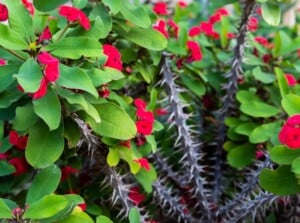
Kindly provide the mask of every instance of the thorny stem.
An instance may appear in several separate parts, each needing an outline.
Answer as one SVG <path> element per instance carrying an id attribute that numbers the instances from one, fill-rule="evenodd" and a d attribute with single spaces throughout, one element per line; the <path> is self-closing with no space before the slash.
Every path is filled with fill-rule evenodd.
<path id="1" fill-rule="evenodd" d="M 237 44 L 234 50 L 234 57 L 232 62 L 231 69 L 225 76 L 228 81 L 224 88 L 226 92 L 225 96 L 222 99 L 222 103 L 223 107 L 219 110 L 218 119 L 218 127 L 217 146 L 215 156 L 215 165 L 214 180 L 215 180 L 212 197 L 214 203 L 218 204 L 219 197 L 221 192 L 222 172 L 223 145 L 225 140 L 226 134 L 226 127 L 224 122 L 226 117 L 231 113 L 235 105 L 235 96 L 238 88 L 237 86 L 239 77 L 242 73 L 242 61 L 244 50 L 244 46 L 246 41 L 247 27 L 248 21 L 250 17 L 255 6 L 255 0 L 245 0 L 244 5 L 243 12 L 240 24 L 238 30 L 237 40 Z"/>

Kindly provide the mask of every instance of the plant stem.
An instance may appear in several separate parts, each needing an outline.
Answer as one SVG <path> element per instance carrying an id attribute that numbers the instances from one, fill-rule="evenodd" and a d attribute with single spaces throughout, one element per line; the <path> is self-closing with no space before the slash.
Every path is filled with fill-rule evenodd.
<path id="1" fill-rule="evenodd" d="M 24 61 L 27 59 L 21 55 L 20 55 L 14 51 L 9 49 L 3 48 L 13 55 L 20 59 Z"/>
<path id="2" fill-rule="evenodd" d="M 57 40 L 58 41 L 63 37 L 67 30 L 70 26 L 70 23 L 67 24 L 67 25 L 62 31 L 58 37 Z"/>

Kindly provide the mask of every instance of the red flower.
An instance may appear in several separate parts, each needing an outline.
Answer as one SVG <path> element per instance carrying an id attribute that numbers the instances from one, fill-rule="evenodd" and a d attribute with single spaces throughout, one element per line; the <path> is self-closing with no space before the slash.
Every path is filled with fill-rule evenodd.
<path id="1" fill-rule="evenodd" d="M 208 22 L 201 22 L 200 24 L 200 28 L 201 30 L 206 36 L 211 37 L 215 39 L 218 39 L 219 38 L 219 34 L 214 30 L 213 25 L 212 23 Z"/>
<path id="2" fill-rule="evenodd" d="M 48 26 L 43 30 L 43 31 L 41 35 L 39 37 L 39 43 L 40 43 L 45 40 L 50 40 L 52 37 L 52 35 Z"/>
<path id="3" fill-rule="evenodd" d="M 120 142 L 120 146 L 121 145 L 128 148 L 129 150 L 131 147 L 131 143 L 130 138 L 129 140 L 123 141 Z"/>
<path id="4" fill-rule="evenodd" d="M 155 110 L 155 114 L 158 116 L 161 116 L 169 114 L 169 113 L 166 109 L 162 108 L 159 108 Z"/>
<path id="5" fill-rule="evenodd" d="M 0 66 L 5 66 L 7 64 L 6 60 L 0 58 Z"/>
<path id="6" fill-rule="evenodd" d="M 181 0 L 177 3 L 180 8 L 184 8 L 187 7 L 188 4 L 183 0 Z"/>
<path id="7" fill-rule="evenodd" d="M 257 160 L 259 160 L 263 158 L 264 158 L 265 155 L 263 151 L 262 150 L 258 150 L 255 152 L 255 156 Z"/>
<path id="8" fill-rule="evenodd" d="M 137 117 L 141 120 L 153 123 L 154 121 L 154 114 L 152 112 L 143 110 L 144 109 L 138 109 L 136 113 Z"/>
<path id="9" fill-rule="evenodd" d="M 106 63 L 103 65 L 105 66 L 114 68 L 121 71 L 122 70 L 122 66 L 121 55 L 117 48 L 112 45 L 108 44 L 104 44 L 103 47 L 103 53 L 108 57 Z"/>
<path id="10" fill-rule="evenodd" d="M 26 162 L 25 158 L 22 158 L 17 157 L 10 159 L 8 162 L 15 167 L 16 171 L 12 174 L 15 176 L 18 176 L 22 174 L 27 172 L 28 166 L 27 162 Z"/>
<path id="11" fill-rule="evenodd" d="M 146 199 L 146 196 L 144 194 L 140 193 L 139 187 L 134 187 L 132 188 L 131 188 L 128 194 L 129 199 L 133 202 L 135 206 L 137 206 L 141 203 Z"/>
<path id="12" fill-rule="evenodd" d="M 79 23 L 84 29 L 89 30 L 90 28 L 90 22 L 88 18 L 80 9 L 70 6 L 60 6 L 59 9 L 59 14 L 64 17 L 70 22 L 76 22 L 78 21 Z"/>
<path id="13" fill-rule="evenodd" d="M 292 149 L 296 149 L 300 148 L 300 114 L 298 114 L 288 118 L 286 122 L 283 126 L 279 133 L 279 141 L 283 144 L 287 145 L 288 147 Z"/>
<path id="14" fill-rule="evenodd" d="M 27 0 L 22 0 L 22 2 L 23 4 L 31 15 L 34 15 L 34 7 L 32 3 L 33 2 L 31 2 Z"/>
<path id="15" fill-rule="evenodd" d="M 191 57 L 192 61 L 198 61 L 202 59 L 202 54 L 201 49 L 198 43 L 194 41 L 188 41 L 187 44 L 187 46 L 191 53 Z"/>
<path id="16" fill-rule="evenodd" d="M 146 121 L 142 120 L 140 120 L 136 122 L 137 132 L 143 135 L 150 135 L 152 133 L 153 127 L 153 122 Z"/>
<path id="17" fill-rule="evenodd" d="M 43 52 L 39 54 L 37 58 L 38 60 L 41 64 L 45 65 L 44 72 L 45 77 L 46 77 L 49 82 L 55 82 L 59 77 L 59 60 L 47 52 Z"/>
<path id="18" fill-rule="evenodd" d="M 8 158 L 9 154 L 7 153 L 0 153 L 0 160 L 6 160 Z"/>
<path id="19" fill-rule="evenodd" d="M 293 86 L 297 84 L 297 81 L 295 77 L 291 74 L 285 74 L 285 77 L 287 81 L 289 86 Z"/>
<path id="20" fill-rule="evenodd" d="M 236 34 L 229 32 L 228 31 L 227 36 L 228 39 L 232 39 L 236 37 Z"/>
<path id="21" fill-rule="evenodd" d="M 135 100 L 134 98 L 134 104 L 137 109 L 145 109 L 147 105 L 145 101 L 140 98 L 136 98 Z"/>
<path id="22" fill-rule="evenodd" d="M 168 14 L 167 9 L 167 4 L 165 3 L 158 3 L 160 2 L 156 3 L 153 7 L 153 11 L 158 15 L 166 15 Z"/>
<path id="23" fill-rule="evenodd" d="M 171 19 L 169 19 L 168 22 L 168 24 L 171 28 L 174 34 L 175 38 L 178 38 L 179 28 L 179 26 Z"/>
<path id="24" fill-rule="evenodd" d="M 71 174 L 74 174 L 79 172 L 78 170 L 70 166 L 66 166 L 62 168 L 61 169 L 61 173 L 62 173 L 61 177 L 61 181 L 65 181 Z"/>
<path id="25" fill-rule="evenodd" d="M 270 54 L 264 54 L 262 60 L 263 58 L 263 62 L 267 64 L 271 62 L 270 61 L 272 60 L 272 55 Z"/>
<path id="26" fill-rule="evenodd" d="M 148 160 L 145 158 L 139 158 L 132 161 L 139 163 L 137 164 L 139 164 L 141 168 L 143 168 L 148 171 L 150 170 L 150 166 Z"/>
<path id="27" fill-rule="evenodd" d="M 86 203 L 82 203 L 80 204 L 77 205 L 82 209 L 80 210 L 85 211 L 87 207 Z"/>
<path id="28" fill-rule="evenodd" d="M 141 146 L 145 144 L 146 143 L 146 139 L 144 135 L 137 135 L 136 139 L 135 137 L 135 142 L 137 146 Z"/>
<path id="29" fill-rule="evenodd" d="M 7 7 L 3 4 L 0 3 L 0 22 L 5 21 L 8 19 L 8 11 Z"/>
<path id="30" fill-rule="evenodd" d="M 153 30 L 154 29 L 160 32 L 167 38 L 169 37 L 169 35 L 167 29 L 166 24 L 164 20 L 159 19 L 153 26 Z"/>
<path id="31" fill-rule="evenodd" d="M 201 28 L 199 26 L 196 26 L 192 27 L 189 31 L 188 36 L 193 37 L 199 35 L 201 32 Z"/>
<path id="32" fill-rule="evenodd" d="M 19 136 L 19 135 L 16 131 L 12 130 L 9 133 L 9 140 L 10 144 L 14 145 L 17 149 L 22 150 L 24 150 L 25 149 L 27 144 L 28 138 L 27 136 Z"/>
<path id="33" fill-rule="evenodd" d="M 247 25 L 248 30 L 253 32 L 257 30 L 258 26 L 258 19 L 255 17 L 250 17 Z"/>
<path id="34" fill-rule="evenodd" d="M 43 77 L 43 79 L 41 81 L 39 89 L 33 94 L 33 99 L 38 99 L 46 95 L 48 86 L 48 79 L 45 77 Z"/>
<path id="35" fill-rule="evenodd" d="M 108 98 L 110 94 L 110 89 L 109 91 L 108 86 L 109 85 L 106 84 L 102 85 L 100 89 L 98 91 L 99 96 L 103 98 Z"/>

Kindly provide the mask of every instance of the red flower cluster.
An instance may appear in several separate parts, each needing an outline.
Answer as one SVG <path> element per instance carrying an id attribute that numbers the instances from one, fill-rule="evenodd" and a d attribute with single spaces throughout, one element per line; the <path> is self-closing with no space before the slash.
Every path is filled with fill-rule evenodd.
<path id="1" fill-rule="evenodd" d="M 22 0 L 22 2 L 25 7 L 31 15 L 34 15 L 34 7 L 32 3 L 33 2 L 31 2 L 27 0 Z"/>
<path id="2" fill-rule="evenodd" d="M 268 49 L 270 49 L 274 47 L 274 46 L 273 44 L 268 42 L 267 38 L 260 36 L 256 36 L 254 39 L 255 41 L 263 46 Z"/>
<path id="3" fill-rule="evenodd" d="M 131 188 L 128 194 L 129 199 L 133 202 L 135 206 L 137 206 L 141 203 L 146 199 L 146 196 L 144 194 L 140 193 L 139 187 L 134 187 L 132 188 Z"/>
<path id="4" fill-rule="evenodd" d="M 74 7 L 68 6 L 60 6 L 59 9 L 59 14 L 64 17 L 70 22 L 79 22 L 79 23 L 85 30 L 89 30 L 90 28 L 90 22 L 87 16 L 79 9 Z"/>
<path id="5" fill-rule="evenodd" d="M 14 145 L 17 149 L 21 150 L 25 150 L 26 146 L 27 146 L 28 136 L 20 136 L 16 131 L 12 130 L 9 133 L 9 140 L 10 144 Z"/>
<path id="6" fill-rule="evenodd" d="M 168 13 L 167 8 L 167 4 L 162 2 L 157 2 L 159 3 L 155 3 L 153 7 L 153 11 L 158 15 L 167 15 Z"/>
<path id="7" fill-rule="evenodd" d="M 190 59 L 193 61 L 198 61 L 202 60 L 202 52 L 200 46 L 196 41 L 191 41 L 191 40 L 187 42 L 187 47 L 191 53 L 191 55 Z"/>
<path id="8" fill-rule="evenodd" d="M 297 84 L 297 81 L 295 77 L 291 74 L 285 74 L 285 77 L 289 86 L 293 86 Z"/>
<path id="9" fill-rule="evenodd" d="M 145 158 L 140 158 L 133 160 L 133 161 L 137 163 L 138 163 L 140 167 L 146 169 L 144 170 L 148 171 L 150 170 L 150 166 L 148 160 Z"/>
<path id="10" fill-rule="evenodd" d="M 179 28 L 179 26 L 171 19 L 169 19 L 167 23 L 164 19 L 158 19 L 156 23 L 153 25 L 153 29 L 154 29 L 160 32 L 167 38 L 169 38 L 169 34 L 168 30 L 175 38 L 178 38 Z"/>
<path id="11" fill-rule="evenodd" d="M 253 32 L 257 30 L 258 26 L 258 19 L 255 17 L 250 17 L 247 25 L 248 30 Z"/>
<path id="12" fill-rule="evenodd" d="M 39 62 L 43 65 L 45 65 L 44 70 L 44 74 L 48 81 L 51 82 L 55 82 L 59 77 L 59 60 L 47 52 L 41 52 L 38 56 L 37 58 Z"/>
<path id="13" fill-rule="evenodd" d="M 121 71 L 122 69 L 122 64 L 121 55 L 117 48 L 112 45 L 108 44 L 104 44 L 103 47 L 103 53 L 108 57 L 104 66 L 111 67 Z"/>
<path id="14" fill-rule="evenodd" d="M 8 19 L 8 11 L 7 7 L 3 4 L 0 3 L 0 22 L 5 21 Z"/>
<path id="15" fill-rule="evenodd" d="M 216 10 L 214 14 L 209 18 L 209 22 L 213 24 L 217 22 L 221 21 L 222 16 L 227 16 L 229 15 L 229 11 L 228 13 L 227 9 L 223 8 L 219 8 L 221 9 Z"/>
<path id="16" fill-rule="evenodd" d="M 142 135 L 145 136 L 145 135 L 149 135 L 152 133 L 154 121 L 154 114 L 151 112 L 146 110 L 146 104 L 142 99 L 138 98 L 139 99 L 135 99 L 134 102 L 136 109 L 137 109 L 136 114 L 138 118 L 138 121 L 136 121 L 137 132 Z"/>
<path id="17" fill-rule="evenodd" d="M 17 157 L 10 159 L 8 162 L 15 167 L 16 171 L 12 174 L 15 176 L 18 176 L 27 172 L 28 167 L 28 163 L 26 161 L 24 157 Z"/>
<path id="18" fill-rule="evenodd" d="M 38 42 L 40 43 L 45 40 L 50 40 L 52 38 L 52 34 L 48 26 L 43 30 L 43 31 L 39 37 L 39 41 Z"/>
<path id="19" fill-rule="evenodd" d="M 300 148 L 300 114 L 298 114 L 288 118 L 286 122 L 282 127 L 279 133 L 279 141 L 283 144 L 287 145 L 290 149 L 296 149 Z"/>

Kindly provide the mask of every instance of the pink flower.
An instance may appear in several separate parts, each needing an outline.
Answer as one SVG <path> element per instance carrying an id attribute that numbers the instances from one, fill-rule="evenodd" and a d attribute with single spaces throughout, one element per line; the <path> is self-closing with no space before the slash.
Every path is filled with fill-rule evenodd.
<path id="1" fill-rule="evenodd" d="M 148 171 L 149 171 L 151 167 L 150 166 L 148 160 L 145 158 L 140 158 L 133 160 L 133 161 L 138 163 L 139 164 L 141 168 L 143 168 Z"/>
<path id="2" fill-rule="evenodd" d="M 137 117 L 141 120 L 151 122 L 153 123 L 154 121 L 154 114 L 152 112 L 143 110 L 144 109 L 138 109 L 136 113 Z"/>
<path id="3" fill-rule="evenodd" d="M 163 20 L 159 19 L 153 26 L 153 30 L 154 29 L 158 31 L 163 34 L 167 39 L 169 36 L 167 29 L 166 22 Z"/>
<path id="4" fill-rule="evenodd" d="M 201 30 L 202 31 L 200 27 L 199 26 L 196 26 L 192 27 L 189 31 L 188 36 L 193 37 L 198 35 L 201 34 Z"/>
<path id="5" fill-rule="evenodd" d="M 47 78 L 45 77 L 43 77 L 41 81 L 39 89 L 33 94 L 33 99 L 38 99 L 46 95 L 48 86 L 48 82 L 49 82 Z"/>
<path id="6" fill-rule="evenodd" d="M 33 2 L 31 2 L 27 0 L 22 0 L 22 2 L 25 7 L 31 15 L 34 15 L 34 7 L 32 3 Z"/>
<path id="7" fill-rule="evenodd" d="M 122 64 L 121 55 L 117 48 L 112 45 L 108 44 L 104 44 L 103 47 L 103 53 L 108 57 L 104 66 L 111 67 L 121 71 L 122 69 Z"/>
<path id="8" fill-rule="evenodd" d="M 80 9 L 70 6 L 60 6 L 59 9 L 59 14 L 64 17 L 70 22 L 79 22 L 79 23 L 85 30 L 89 30 L 90 28 L 90 22 L 88 18 Z"/>
<path id="9" fill-rule="evenodd" d="M 247 27 L 249 31 L 253 32 L 257 30 L 258 26 L 258 19 L 255 17 L 250 17 L 248 23 Z"/>
<path id="10" fill-rule="evenodd" d="M 134 98 L 134 104 L 137 109 L 145 109 L 147 105 L 145 101 L 144 100 L 140 98 L 136 98 L 135 100 Z"/>
<path id="11" fill-rule="evenodd" d="M 0 3 L 0 22 L 5 21 L 8 19 L 8 11 L 7 7 L 3 4 Z"/>
<path id="12" fill-rule="evenodd" d="M 26 147 L 28 139 L 28 136 L 20 136 L 16 131 L 12 130 L 9 133 L 9 140 L 10 144 L 14 145 L 17 149 L 22 150 L 24 150 Z"/>
<path id="13" fill-rule="evenodd" d="M 5 66 L 7 64 L 6 60 L 0 58 L 0 66 Z"/>
<path id="14" fill-rule="evenodd" d="M 255 152 L 255 156 L 257 160 L 259 160 L 263 158 L 264 158 L 265 155 L 263 151 L 262 150 L 258 150 Z"/>
<path id="15" fill-rule="evenodd" d="M 45 77 L 46 77 L 49 82 L 55 82 L 59 77 L 59 60 L 47 52 L 41 52 L 38 56 L 37 58 L 40 63 L 44 65 L 45 65 L 44 72 Z"/>
<path id="16" fill-rule="evenodd" d="M 129 199 L 133 202 L 135 206 L 137 206 L 141 203 L 146 199 L 146 196 L 144 194 L 140 193 L 139 187 L 134 187 L 132 188 L 131 188 L 128 194 Z"/>
<path id="17" fill-rule="evenodd" d="M 290 149 L 296 149 L 300 148 L 300 114 L 296 114 L 298 115 L 294 115 L 288 118 L 286 122 L 282 127 L 279 133 L 279 141 L 283 144 L 287 145 Z"/>
<path id="18" fill-rule="evenodd" d="M 293 86 L 297 84 L 297 81 L 295 77 L 291 74 L 285 74 L 285 77 L 287 81 L 289 86 Z"/>
<path id="19" fill-rule="evenodd" d="M 40 43 L 45 40 L 50 40 L 52 37 L 52 35 L 48 26 L 43 30 L 43 31 L 41 35 L 39 36 L 39 40 L 38 42 Z"/>
<path id="20" fill-rule="evenodd" d="M 138 120 L 136 123 L 137 132 L 143 135 L 150 135 L 152 133 L 153 127 L 153 122 L 146 121 L 142 120 Z"/>
<path id="21" fill-rule="evenodd" d="M 167 15 L 168 13 L 167 8 L 167 4 L 162 2 L 161 3 L 159 2 L 157 3 L 155 3 L 153 7 L 153 11 L 158 15 Z"/>
<path id="22" fill-rule="evenodd" d="M 15 176 L 18 176 L 27 172 L 28 166 L 27 162 L 26 162 L 25 158 L 21 157 L 23 158 L 16 157 L 11 159 L 8 162 L 15 167 L 16 171 L 12 174 Z"/>
<path id="23" fill-rule="evenodd" d="M 194 41 L 188 41 L 187 44 L 187 46 L 189 50 L 191 53 L 191 57 L 192 61 L 198 61 L 202 60 L 202 54 L 201 49 L 198 43 Z"/>

